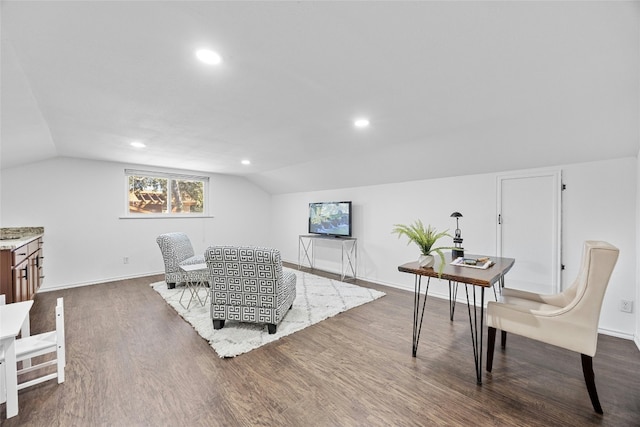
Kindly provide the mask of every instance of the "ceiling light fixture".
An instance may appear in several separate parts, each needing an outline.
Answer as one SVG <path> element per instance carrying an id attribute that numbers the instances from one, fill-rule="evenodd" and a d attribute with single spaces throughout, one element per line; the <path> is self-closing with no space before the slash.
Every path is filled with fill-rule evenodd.
<path id="1" fill-rule="evenodd" d="M 241 161 L 241 164 L 245 165 L 249 165 L 251 164 L 250 160 L 246 159 L 245 159 Z"/>
<path id="2" fill-rule="evenodd" d="M 218 53 L 208 49 L 200 49 L 196 51 L 196 57 L 202 62 L 206 64 L 213 65 L 217 65 L 222 62 L 222 58 Z"/>
<path id="3" fill-rule="evenodd" d="M 369 126 L 370 125 L 370 121 L 368 119 L 364 118 L 359 118 L 354 121 L 354 126 L 357 128 L 365 128 Z"/>
<path id="4" fill-rule="evenodd" d="M 147 146 L 143 143 L 138 141 L 133 141 L 135 142 L 131 142 L 130 145 L 135 148 L 144 148 Z"/>

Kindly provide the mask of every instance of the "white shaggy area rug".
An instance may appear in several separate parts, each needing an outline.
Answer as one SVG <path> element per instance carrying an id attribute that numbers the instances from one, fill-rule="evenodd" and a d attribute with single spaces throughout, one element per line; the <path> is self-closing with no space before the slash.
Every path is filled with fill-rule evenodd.
<path id="1" fill-rule="evenodd" d="M 168 289 L 164 281 L 151 284 L 152 288 L 156 291 L 207 341 L 220 357 L 233 357 L 242 354 L 340 313 L 384 296 L 383 292 L 290 269 L 284 268 L 295 273 L 297 277 L 296 286 L 297 295 L 292 307 L 277 327 L 277 333 L 270 335 L 265 325 L 227 321 L 222 329 L 214 330 L 210 314 L 210 298 L 203 308 L 195 298 L 191 302 L 187 310 L 178 302 L 185 286 L 177 286 L 173 289 Z M 182 303 L 186 306 L 189 301 L 190 294 L 188 289 L 184 295 Z M 203 301 L 207 292 L 201 288 L 199 295 Z"/>

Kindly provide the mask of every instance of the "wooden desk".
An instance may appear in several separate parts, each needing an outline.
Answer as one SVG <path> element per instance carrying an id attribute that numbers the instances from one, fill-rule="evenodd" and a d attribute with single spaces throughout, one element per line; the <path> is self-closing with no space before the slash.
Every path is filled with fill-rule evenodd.
<path id="1" fill-rule="evenodd" d="M 22 331 L 22 336 L 28 336 L 30 327 L 29 318 L 29 312 L 33 304 L 32 300 L 21 302 L 5 305 L 0 305 L 0 346 L 4 352 L 4 369 L 6 384 L 6 413 L 7 419 L 18 414 L 17 366 L 15 350 L 15 340 L 17 335 Z"/>
<path id="2" fill-rule="evenodd" d="M 477 379 L 478 384 L 482 384 L 482 351 L 484 312 L 484 289 L 498 283 L 504 287 L 504 276 L 513 266 L 516 260 L 508 258 L 489 257 L 495 264 L 485 270 L 462 266 L 450 266 L 451 254 L 445 254 L 446 263 L 442 272 L 441 279 L 449 281 L 450 303 L 450 315 L 452 321 L 458 282 L 465 285 L 466 294 Z M 412 354 L 414 358 L 417 354 L 417 350 L 428 292 L 429 282 L 432 277 L 438 278 L 438 274 L 440 262 L 439 257 L 436 257 L 436 265 L 432 268 L 422 268 L 415 262 L 406 263 L 397 268 L 401 272 L 415 274 L 414 299 L 413 345 Z M 478 323 L 476 293 L 472 287 L 473 301 L 473 316 L 470 302 L 468 285 L 480 287 L 480 307 L 479 328 Z M 422 303 L 422 307 L 420 310 L 420 298 L 422 277 L 428 278 Z M 483 255 L 474 255 L 466 254 L 464 258 L 479 258 Z M 455 290 L 452 295 L 452 286 Z"/>

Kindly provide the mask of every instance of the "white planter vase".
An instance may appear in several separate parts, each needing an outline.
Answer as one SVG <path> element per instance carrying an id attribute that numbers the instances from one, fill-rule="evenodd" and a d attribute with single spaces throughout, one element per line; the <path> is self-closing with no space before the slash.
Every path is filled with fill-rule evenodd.
<path id="1" fill-rule="evenodd" d="M 419 266 L 425 268 L 432 268 L 435 262 L 435 259 L 433 255 L 420 255 L 418 262 Z"/>

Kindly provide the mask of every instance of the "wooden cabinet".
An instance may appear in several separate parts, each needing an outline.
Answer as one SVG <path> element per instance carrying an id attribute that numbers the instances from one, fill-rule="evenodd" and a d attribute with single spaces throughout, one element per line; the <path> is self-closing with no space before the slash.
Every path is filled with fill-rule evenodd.
<path id="1" fill-rule="evenodd" d="M 43 272 L 42 237 L 37 237 L 13 249 L 5 249 L 0 251 L 0 293 L 5 295 L 6 303 L 12 303 L 32 299 L 42 283 Z"/>

